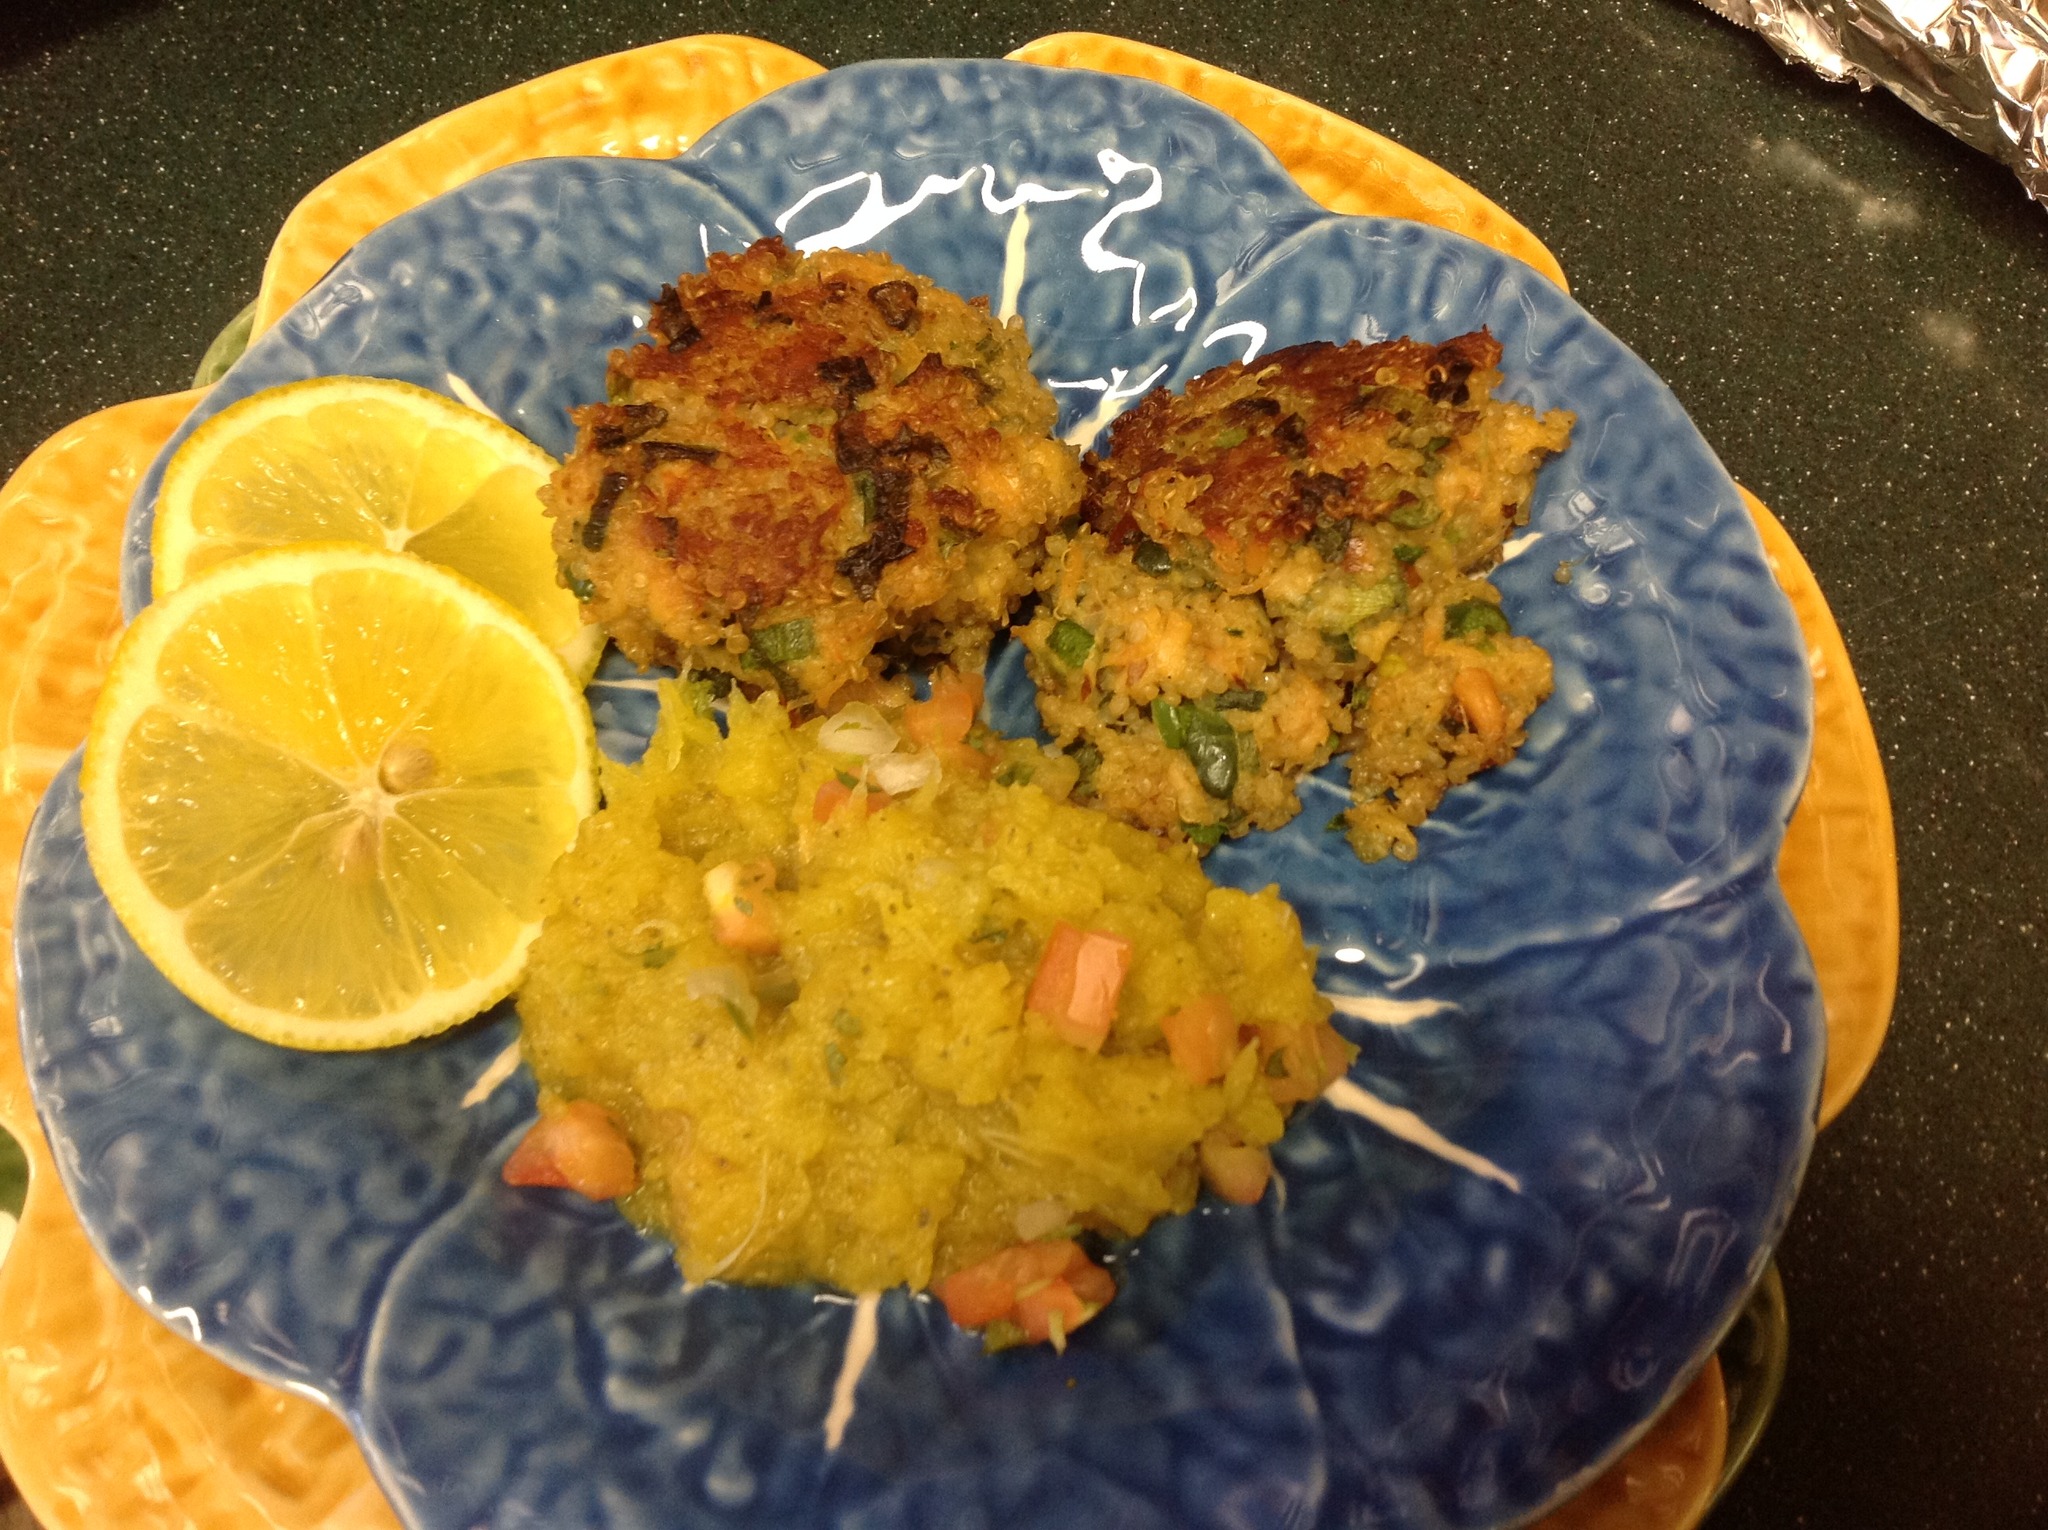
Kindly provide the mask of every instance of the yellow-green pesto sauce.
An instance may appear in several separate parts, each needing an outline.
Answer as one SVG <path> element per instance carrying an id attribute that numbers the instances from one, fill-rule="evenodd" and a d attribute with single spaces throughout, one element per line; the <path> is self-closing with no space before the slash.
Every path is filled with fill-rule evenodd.
<path id="1" fill-rule="evenodd" d="M 1066 802 L 1074 766 L 1024 741 L 994 741 L 991 773 L 953 767 L 869 814 L 864 794 L 879 761 L 821 747 L 821 721 L 794 728 L 775 699 L 732 700 L 724 739 L 701 692 L 670 685 L 652 745 L 639 765 L 606 768 L 606 800 L 552 876 L 551 906 L 520 995 L 524 1055 L 542 1085 L 544 1106 L 589 1099 L 613 1113 L 634 1144 L 642 1182 L 624 1204 L 633 1219 L 674 1239 L 685 1276 L 766 1283 L 820 1280 L 853 1290 L 925 1285 L 1007 1246 L 1069 1224 L 1129 1235 L 1194 1203 L 1200 1184 L 1195 1145 L 1214 1128 L 1261 1146 L 1283 1131 L 1288 1059 L 1351 1050 L 1332 1035 L 1295 914 L 1271 887 L 1255 895 L 1209 885 L 1193 852 Z M 1109 1038 L 1098 1054 L 1064 1040 L 1024 1003 L 1044 946 L 1059 921 L 1129 939 L 1133 955 Z M 779 951 L 748 955 L 716 941 L 703 876 L 720 863 L 772 860 Z M 1198 1086 L 1170 1059 L 1159 1022 L 1191 999 L 1226 995 L 1241 1035 L 1223 1080 Z M 820 822 L 821 791 L 852 781 L 857 795 Z"/>

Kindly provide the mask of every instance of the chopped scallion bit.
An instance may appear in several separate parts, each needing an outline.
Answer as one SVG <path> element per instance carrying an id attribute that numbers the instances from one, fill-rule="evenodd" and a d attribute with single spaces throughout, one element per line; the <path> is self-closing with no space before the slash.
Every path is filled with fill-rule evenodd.
<path id="1" fill-rule="evenodd" d="M 1184 738 L 1183 748 L 1195 768 L 1199 781 L 1208 795 L 1220 799 L 1229 799 L 1237 782 L 1241 748 L 1237 732 L 1219 713 L 1204 707 L 1188 705 L 1180 708 Z"/>
<path id="2" fill-rule="evenodd" d="M 1151 705 L 1151 716 L 1164 744 L 1171 749 L 1181 749 L 1185 743 L 1185 731 L 1182 716 L 1183 708 L 1161 698 L 1155 698 Z"/>
<path id="3" fill-rule="evenodd" d="M 1078 669 L 1085 661 L 1094 646 L 1094 635 L 1086 628 L 1068 619 L 1060 619 L 1052 629 L 1048 639 L 1048 646 L 1054 655 L 1069 669 Z"/>
<path id="4" fill-rule="evenodd" d="M 1509 622 L 1497 606 L 1482 599 L 1454 603 L 1446 609 L 1445 636 L 1454 639 L 1466 639 L 1510 632 Z"/>
<path id="5" fill-rule="evenodd" d="M 810 618 L 797 618 L 762 628 L 750 634 L 750 645 L 746 657 L 761 666 L 780 667 L 811 657 L 817 651 L 814 629 Z"/>

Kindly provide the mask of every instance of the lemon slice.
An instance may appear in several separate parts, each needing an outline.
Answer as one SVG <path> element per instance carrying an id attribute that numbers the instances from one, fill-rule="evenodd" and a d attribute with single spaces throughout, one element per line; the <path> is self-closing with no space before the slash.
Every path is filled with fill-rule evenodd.
<path id="1" fill-rule="evenodd" d="M 279 1044 L 325 1050 L 383 1047 L 434 1033 L 478 1012 L 511 990 L 538 931 L 544 878 L 596 801 L 593 725 L 573 679 L 516 611 L 479 587 L 413 557 L 324 543 L 257 553 L 219 565 L 145 610 L 121 638 L 91 724 L 82 776 L 84 834 L 93 869 L 122 924 L 167 978 L 196 1003 L 237 1029 Z"/>
<path id="2" fill-rule="evenodd" d="M 295 543 L 341 541 L 411 553 L 455 570 L 512 604 L 581 679 L 589 677 L 602 646 L 602 633 L 583 619 L 578 601 L 558 583 L 550 526 L 536 495 L 558 463 L 510 426 L 415 385 L 375 378 L 324 377 L 268 389 L 226 408 L 194 432 L 175 453 L 164 474 L 152 531 L 153 593 L 160 599 L 212 566 L 248 552 Z"/>

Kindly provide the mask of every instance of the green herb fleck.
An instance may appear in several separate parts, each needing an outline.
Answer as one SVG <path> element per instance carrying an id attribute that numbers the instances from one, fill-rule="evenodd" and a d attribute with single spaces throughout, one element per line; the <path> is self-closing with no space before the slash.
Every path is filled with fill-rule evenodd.
<path id="1" fill-rule="evenodd" d="M 1242 426 L 1233 426 L 1220 431 L 1214 441 L 1214 447 L 1219 450 L 1226 450 L 1242 444 L 1248 437 L 1248 429 Z"/>
<path id="2" fill-rule="evenodd" d="M 1215 700 L 1215 706 L 1220 709 L 1256 711 L 1262 709 L 1268 699 L 1262 690 L 1233 688 L 1220 693 Z"/>
<path id="3" fill-rule="evenodd" d="M 1437 436 L 1428 441 L 1423 448 L 1425 452 L 1433 455 L 1440 452 L 1450 444 L 1452 439 L 1450 436 Z"/>
<path id="4" fill-rule="evenodd" d="M 726 997 L 722 1002 L 735 1026 L 740 1030 L 743 1035 L 751 1039 L 754 1034 L 754 1026 L 751 1019 L 737 1001 Z"/>
<path id="5" fill-rule="evenodd" d="M 658 945 L 640 953 L 640 962 L 644 969 L 659 969 L 672 960 L 676 953 L 673 948 Z"/>
<path id="6" fill-rule="evenodd" d="M 1426 552 L 1426 547 L 1414 544 L 1402 543 L 1394 545 L 1393 555 L 1397 561 L 1405 565 L 1418 561 Z"/>
<path id="7" fill-rule="evenodd" d="M 850 790 L 855 789 L 859 784 L 858 777 L 848 772 L 842 770 L 834 772 L 838 782 Z"/>
<path id="8" fill-rule="evenodd" d="M 1345 813 L 1340 812 L 1331 818 L 1324 827 L 1325 833 L 1346 833 L 1348 827 Z"/>
<path id="9" fill-rule="evenodd" d="M 1075 789 L 1080 792 L 1090 787 L 1103 761 L 1102 750 L 1090 743 L 1082 743 L 1069 750 L 1069 754 L 1078 763 L 1079 771 Z"/>
<path id="10" fill-rule="evenodd" d="M 1033 779 L 1035 771 L 1032 765 L 1016 762 L 1010 762 L 998 769 L 994 777 L 996 784 L 1006 786 L 1027 784 Z"/>
<path id="11" fill-rule="evenodd" d="M 1498 607 L 1484 600 L 1472 600 L 1453 604 L 1447 608 L 1444 631 L 1447 638 L 1466 639 L 1510 632 L 1509 623 Z"/>
<path id="12" fill-rule="evenodd" d="M 835 1030 L 846 1037 L 858 1037 L 862 1031 L 861 1023 L 858 1018 L 848 1011 L 842 1008 L 835 1013 L 831 1022 Z"/>
<path id="13" fill-rule="evenodd" d="M 1164 744 L 1171 749 L 1179 749 L 1184 747 L 1186 737 L 1182 714 L 1183 708 L 1167 701 L 1163 696 L 1151 702 L 1151 716 Z"/>
<path id="14" fill-rule="evenodd" d="M 1223 825 L 1219 823 L 1195 824 L 1183 823 L 1181 826 L 1187 838 L 1195 844 L 1204 848 L 1212 848 L 1219 843 L 1223 835 Z"/>
<path id="15" fill-rule="evenodd" d="M 832 1085 L 838 1086 L 847 1061 L 845 1054 L 837 1043 L 828 1043 L 824 1050 L 825 1067 Z"/>
<path id="16" fill-rule="evenodd" d="M 1199 781 L 1209 796 L 1227 800 L 1233 793 L 1239 774 L 1240 747 L 1237 733 L 1219 713 L 1208 708 L 1189 705 L 1181 709 L 1184 738 L 1183 748 L 1195 768 Z"/>
<path id="17" fill-rule="evenodd" d="M 1141 571 L 1150 575 L 1159 576 L 1171 572 L 1173 565 L 1170 554 L 1164 545 L 1149 538 L 1142 538 L 1133 549 L 1133 563 Z"/>
<path id="18" fill-rule="evenodd" d="M 1337 663 L 1348 665 L 1356 662 L 1357 657 L 1356 649 L 1348 632 L 1337 632 L 1326 634 Z"/>
<path id="19" fill-rule="evenodd" d="M 565 566 L 561 570 L 563 580 L 569 590 L 579 602 L 588 603 L 594 596 L 596 592 L 593 582 L 569 569 Z"/>
<path id="20" fill-rule="evenodd" d="M 1396 506 L 1387 514 L 1387 520 L 1397 527 L 1410 530 L 1426 527 L 1435 522 L 1439 515 L 1438 509 L 1426 501 L 1419 500 Z"/>
<path id="21" fill-rule="evenodd" d="M 764 627 L 750 634 L 750 645 L 744 660 L 752 667 L 768 667 L 777 668 L 809 658 L 816 652 L 816 637 L 810 618 L 797 618 L 792 620 Z"/>
<path id="22" fill-rule="evenodd" d="M 1278 1050 L 1269 1055 L 1264 1070 L 1266 1076 L 1276 1078 L 1286 1077 L 1288 1070 L 1284 1050 Z"/>
<path id="23" fill-rule="evenodd" d="M 1071 670 L 1080 668 L 1092 650 L 1095 636 L 1088 629 L 1068 619 L 1060 619 L 1052 629 L 1048 639 L 1048 647 L 1064 666 Z"/>
<path id="24" fill-rule="evenodd" d="M 864 525 L 872 525 L 879 515 L 877 488 L 871 474 L 863 472 L 852 475 L 851 483 L 860 507 Z"/>

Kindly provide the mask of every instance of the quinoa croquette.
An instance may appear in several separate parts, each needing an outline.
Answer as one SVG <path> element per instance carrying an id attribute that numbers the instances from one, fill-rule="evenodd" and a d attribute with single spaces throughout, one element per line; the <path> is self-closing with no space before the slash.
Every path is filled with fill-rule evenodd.
<path id="1" fill-rule="evenodd" d="M 1550 659 L 1535 643 L 1513 634 L 1485 574 L 1526 512 L 1539 466 L 1567 443 L 1574 416 L 1494 399 L 1501 346 L 1484 330 L 1444 342 L 1310 343 L 1203 374 L 1179 397 L 1157 390 L 1114 425 L 1108 457 L 1089 456 L 1081 524 L 1049 537 L 1037 614 L 1020 629 L 1046 727 L 1084 763 L 1080 797 L 1154 831 L 1203 843 L 1285 823 L 1299 811 L 1298 777 L 1349 749 L 1354 802 L 1342 824 L 1362 859 L 1415 856 L 1415 829 L 1452 785 L 1513 756 L 1528 717 L 1552 689 Z"/>
<path id="2" fill-rule="evenodd" d="M 878 254 L 832 250 L 801 258 L 771 237 L 736 255 L 712 254 L 705 273 L 663 288 L 649 315 L 647 341 L 610 354 L 607 402 L 574 410 L 579 440 L 546 495 L 563 581 L 634 662 L 721 672 L 823 707 L 844 687 L 880 674 L 880 644 L 978 669 L 992 632 L 1031 585 L 1046 526 L 1073 515 L 1083 484 L 1074 450 L 1050 436 L 1058 406 L 1029 370 L 1029 348 L 1020 321 L 997 322 L 983 297 L 965 301 Z"/>

